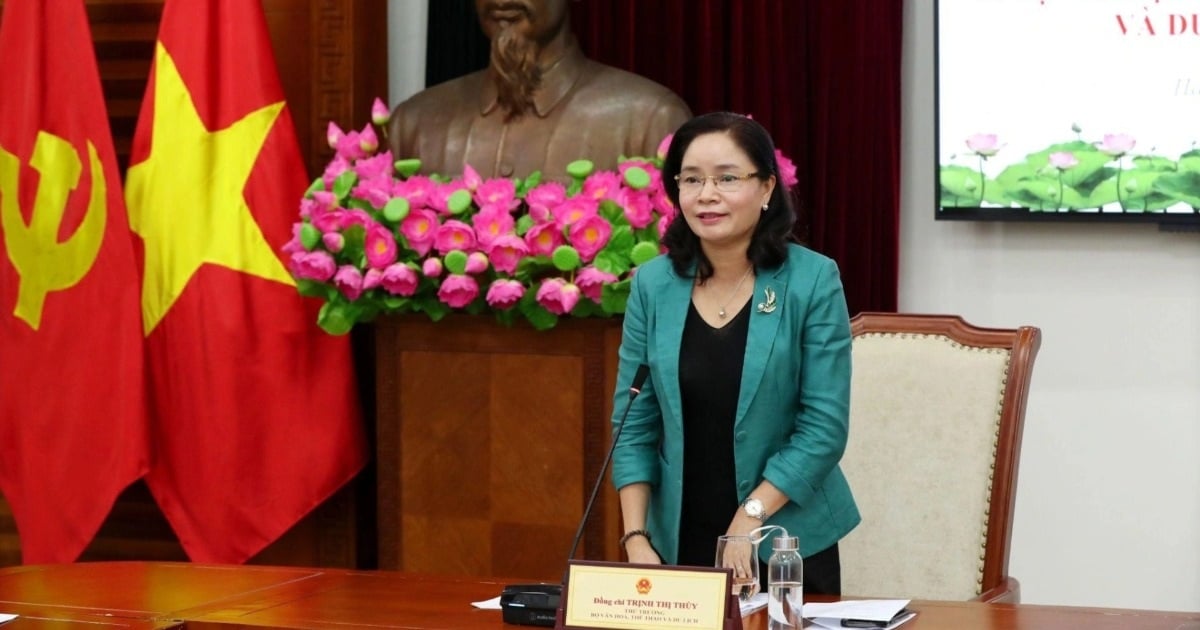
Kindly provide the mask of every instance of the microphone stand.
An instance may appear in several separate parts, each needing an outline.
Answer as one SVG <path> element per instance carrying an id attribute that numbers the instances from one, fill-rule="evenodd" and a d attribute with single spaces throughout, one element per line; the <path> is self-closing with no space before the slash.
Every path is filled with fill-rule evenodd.
<path id="1" fill-rule="evenodd" d="M 640 365 L 629 390 L 629 397 L 626 405 L 601 468 L 584 511 L 570 551 L 567 558 L 569 562 L 573 560 L 584 531 L 589 515 L 602 484 L 608 467 L 614 455 L 615 449 L 633 403 L 639 394 L 649 371 L 649 367 L 645 365 Z M 564 571 L 562 583 L 566 583 L 569 572 L 569 567 Z"/>
<path id="2" fill-rule="evenodd" d="M 527 584 L 505 586 L 500 599 L 504 623 L 562 628 L 563 605 L 562 593 L 569 576 L 569 562 L 573 560 L 591 511 L 613 456 L 627 417 L 649 374 L 649 366 L 644 364 L 638 367 L 629 391 L 629 398 L 622 415 L 582 516 L 567 559 L 568 564 L 560 584 Z"/>

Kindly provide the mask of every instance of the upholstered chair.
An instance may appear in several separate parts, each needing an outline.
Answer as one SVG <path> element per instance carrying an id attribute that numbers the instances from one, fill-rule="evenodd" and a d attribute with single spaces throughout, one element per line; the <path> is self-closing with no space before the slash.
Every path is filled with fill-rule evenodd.
<path id="1" fill-rule="evenodd" d="M 857 596 L 952 600 L 1019 601 L 1019 583 L 1007 573 L 1023 423 L 1033 363 L 1041 342 L 1038 328 L 992 329 L 974 327 L 956 316 L 863 313 L 852 319 L 853 365 L 849 443 L 842 463 L 864 520 L 840 545 L 843 594 Z"/>

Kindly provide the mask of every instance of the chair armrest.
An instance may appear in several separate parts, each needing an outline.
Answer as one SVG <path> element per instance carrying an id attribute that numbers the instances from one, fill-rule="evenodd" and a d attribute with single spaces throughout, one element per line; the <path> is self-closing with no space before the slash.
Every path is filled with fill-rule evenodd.
<path id="1" fill-rule="evenodd" d="M 1006 577 L 1002 583 L 986 591 L 972 600 L 987 603 L 1010 603 L 1015 604 L 1020 602 L 1020 585 L 1018 579 L 1011 577 Z"/>

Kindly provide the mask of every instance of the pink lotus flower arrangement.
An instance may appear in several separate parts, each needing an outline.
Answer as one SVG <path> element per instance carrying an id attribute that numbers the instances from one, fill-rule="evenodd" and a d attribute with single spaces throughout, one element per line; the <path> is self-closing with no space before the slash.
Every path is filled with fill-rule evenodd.
<path id="1" fill-rule="evenodd" d="M 623 157 L 615 171 L 595 170 L 591 161 L 580 160 L 567 166 L 572 182 L 541 181 L 537 172 L 524 179 L 486 179 L 466 164 L 461 178 L 419 175 L 419 159 L 394 159 L 389 150 L 381 152 L 375 126 L 385 130 L 389 110 L 376 98 L 371 123 L 362 130 L 346 132 L 330 122 L 327 138 L 336 155 L 302 198 L 292 240 L 283 248 L 300 292 L 326 300 L 317 321 L 328 333 L 345 334 L 357 323 L 384 313 L 424 313 L 436 321 L 452 312 L 479 314 L 490 311 L 506 325 L 523 318 L 538 330 L 552 328 L 561 316 L 606 317 L 624 313 L 633 270 L 661 253 L 660 239 L 676 213 L 663 188 L 660 167 L 671 137 L 665 138 L 654 157 Z M 794 165 L 779 155 L 785 173 L 786 185 L 794 183 Z"/>
<path id="2" fill-rule="evenodd" d="M 300 202 L 300 217 L 284 250 L 300 292 L 326 300 L 317 322 L 331 334 L 346 334 L 356 322 L 367 321 L 382 313 L 425 313 L 436 321 L 451 312 L 492 313 L 505 324 L 523 318 L 539 330 L 553 327 L 560 316 L 610 316 L 624 312 L 632 270 L 660 253 L 660 239 L 675 212 L 661 185 L 661 156 L 623 158 L 616 171 L 596 171 L 589 160 L 570 164 L 571 183 L 543 182 L 536 173 L 525 179 L 485 179 L 467 164 L 460 178 L 418 175 L 419 159 L 394 160 L 389 150 L 381 152 L 374 124 L 385 130 L 387 109 L 376 101 L 371 124 L 361 131 L 344 132 L 331 122 L 327 139 L 336 152 L 322 176 L 316 179 Z"/>

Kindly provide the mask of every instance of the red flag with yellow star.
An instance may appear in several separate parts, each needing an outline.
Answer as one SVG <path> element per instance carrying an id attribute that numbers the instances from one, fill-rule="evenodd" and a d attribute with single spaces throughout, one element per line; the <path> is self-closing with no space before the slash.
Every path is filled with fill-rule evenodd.
<path id="1" fill-rule="evenodd" d="M 6 0 L 0 22 L 0 59 L 4 59 L 4 81 L 0 91 L 0 314 L 0 492 L 12 507 L 25 563 L 69 562 L 75 560 L 94 536 L 120 492 L 147 469 L 146 416 L 138 272 L 92 40 L 82 0 Z"/>
<path id="2" fill-rule="evenodd" d="M 314 325 L 319 304 L 300 297 L 280 255 L 308 182 L 289 110 L 284 100 L 260 2 L 241 0 L 168 0 L 164 7 L 150 81 L 136 131 L 126 189 L 131 225 L 144 244 L 142 308 L 151 388 L 154 462 L 146 481 L 192 561 L 245 562 L 351 479 L 365 463 L 365 448 L 347 338 L 327 336 Z"/>

